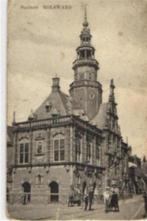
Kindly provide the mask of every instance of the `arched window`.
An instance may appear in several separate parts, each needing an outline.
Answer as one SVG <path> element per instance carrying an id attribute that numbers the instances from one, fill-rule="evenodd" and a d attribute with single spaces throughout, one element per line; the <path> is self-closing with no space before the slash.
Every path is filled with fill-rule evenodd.
<path id="1" fill-rule="evenodd" d="M 51 202 L 58 202 L 59 200 L 59 184 L 57 182 L 53 181 L 49 184 L 50 190 L 50 198 Z"/>
<path id="2" fill-rule="evenodd" d="M 61 134 L 59 134 L 55 136 L 53 141 L 54 153 L 54 161 L 64 161 L 65 159 L 65 140 L 63 135 Z"/>

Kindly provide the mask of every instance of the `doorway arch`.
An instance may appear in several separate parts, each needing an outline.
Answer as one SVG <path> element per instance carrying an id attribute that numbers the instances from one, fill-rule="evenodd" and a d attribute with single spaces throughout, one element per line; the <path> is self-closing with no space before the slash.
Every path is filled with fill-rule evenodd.
<path id="1" fill-rule="evenodd" d="M 59 184 L 57 182 L 53 181 L 49 184 L 50 190 L 50 201 L 53 202 L 58 202 L 59 200 Z"/>

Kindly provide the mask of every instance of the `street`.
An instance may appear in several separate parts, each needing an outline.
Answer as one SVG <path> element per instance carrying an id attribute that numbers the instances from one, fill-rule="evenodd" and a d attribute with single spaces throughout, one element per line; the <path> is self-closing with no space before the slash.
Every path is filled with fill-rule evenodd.
<path id="1" fill-rule="evenodd" d="M 51 220 L 49 219 L 56 220 L 66 220 L 79 219 L 83 220 L 87 219 L 88 220 L 92 219 L 99 220 L 118 220 L 122 219 L 124 220 L 139 219 L 143 218 L 144 210 L 144 206 L 142 196 L 136 196 L 131 199 L 123 200 L 120 201 L 120 212 L 111 212 L 105 213 L 104 210 L 104 205 L 102 204 L 94 204 L 93 206 L 93 210 L 91 211 L 84 211 L 82 207 L 75 206 L 73 207 L 67 207 L 67 205 L 58 204 L 40 205 L 9 205 L 8 207 L 9 217 L 13 218 L 22 219 L 30 219 L 35 220 L 40 219 Z"/>

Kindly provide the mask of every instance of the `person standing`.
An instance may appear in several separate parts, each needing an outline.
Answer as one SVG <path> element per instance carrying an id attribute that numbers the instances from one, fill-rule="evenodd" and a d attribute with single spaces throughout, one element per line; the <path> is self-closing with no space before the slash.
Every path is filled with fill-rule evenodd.
<path id="1" fill-rule="evenodd" d="M 106 214 L 109 210 L 110 199 L 111 195 L 110 192 L 110 188 L 108 187 L 107 186 L 103 194 L 104 200 L 105 210 Z"/>
<path id="2" fill-rule="evenodd" d="M 112 193 L 111 199 L 111 203 L 110 204 L 112 209 L 114 209 L 114 211 L 118 211 L 119 213 L 119 209 L 118 198 L 118 193 L 114 190 Z"/>
<path id="3" fill-rule="evenodd" d="M 94 193 L 94 189 L 92 184 L 91 184 L 88 189 L 88 196 L 89 206 L 89 210 L 92 210 L 92 207 L 91 209 L 93 200 Z"/>
<path id="4" fill-rule="evenodd" d="M 92 207 L 91 209 L 93 200 L 94 192 L 93 185 L 89 185 L 86 189 L 85 191 L 84 198 L 85 206 L 84 210 L 88 210 L 86 209 L 91 210 L 92 210 Z"/>
<path id="5" fill-rule="evenodd" d="M 84 197 L 84 201 L 85 207 L 84 205 L 84 210 L 87 210 L 88 204 L 89 198 L 88 200 L 88 196 L 87 187 L 85 190 Z"/>

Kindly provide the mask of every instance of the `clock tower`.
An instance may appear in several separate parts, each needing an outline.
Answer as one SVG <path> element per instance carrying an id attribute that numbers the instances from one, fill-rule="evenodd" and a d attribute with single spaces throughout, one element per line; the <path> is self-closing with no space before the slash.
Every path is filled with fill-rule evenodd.
<path id="1" fill-rule="evenodd" d="M 74 81 L 70 85 L 70 94 L 72 99 L 73 109 L 74 110 L 83 110 L 84 112 L 87 116 L 90 121 L 94 116 L 95 116 L 99 109 L 100 105 L 102 102 L 102 88 L 101 84 L 97 81 L 97 73 L 99 69 L 99 64 L 95 58 L 95 48 L 92 46 L 91 41 L 92 35 L 91 35 L 87 18 L 86 7 L 85 9 L 85 13 L 83 25 L 83 28 L 81 32 L 80 37 L 81 42 L 80 45 L 76 50 L 77 54 L 77 58 L 76 59 L 73 63 L 74 77 Z"/>

